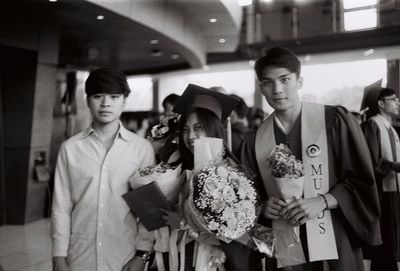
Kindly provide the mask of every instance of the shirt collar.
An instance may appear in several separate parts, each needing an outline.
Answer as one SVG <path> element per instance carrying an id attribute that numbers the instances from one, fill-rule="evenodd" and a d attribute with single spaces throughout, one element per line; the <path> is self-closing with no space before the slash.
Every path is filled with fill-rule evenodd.
<path id="1" fill-rule="evenodd" d="M 133 134 L 125 128 L 121 122 L 120 120 L 119 123 L 119 127 L 116 136 L 116 138 L 120 138 L 124 140 L 125 141 L 131 141 L 133 138 Z M 93 133 L 94 133 L 94 130 L 91 124 L 89 127 L 84 130 L 81 137 L 82 139 L 86 138 Z"/>

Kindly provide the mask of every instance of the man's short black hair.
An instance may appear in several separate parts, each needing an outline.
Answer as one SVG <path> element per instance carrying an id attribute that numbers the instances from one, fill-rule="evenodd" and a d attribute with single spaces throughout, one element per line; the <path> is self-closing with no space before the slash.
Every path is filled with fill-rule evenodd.
<path id="1" fill-rule="evenodd" d="M 247 117 L 247 116 L 249 109 L 243 98 L 240 97 L 240 96 L 233 94 L 229 95 L 236 98 L 240 101 L 239 102 L 238 105 L 233 109 L 239 118 L 243 118 Z"/>
<path id="2" fill-rule="evenodd" d="M 396 93 L 393 89 L 387 88 L 382 88 L 382 89 L 378 97 L 378 101 L 384 99 L 386 97 L 393 96 L 391 95 L 396 95 Z"/>
<path id="3" fill-rule="evenodd" d="M 273 47 L 266 52 L 266 54 L 258 59 L 255 64 L 255 68 L 256 74 L 258 79 L 261 80 L 262 72 L 266 66 L 275 66 L 281 68 L 285 68 L 289 71 L 298 75 L 296 76 L 300 76 L 301 70 L 301 65 L 299 60 L 295 54 L 289 50 L 283 47 Z"/>
<path id="4" fill-rule="evenodd" d="M 123 94 L 125 98 L 129 95 L 130 91 L 129 85 L 128 85 L 126 77 L 124 73 L 114 68 L 108 67 L 104 67 L 92 71 L 86 81 L 85 86 L 85 91 L 88 97 L 92 96 L 92 95 L 101 93 L 114 94 Z"/>
<path id="5" fill-rule="evenodd" d="M 176 94 L 172 93 L 165 97 L 163 101 L 162 100 L 162 105 L 164 109 L 166 108 L 166 104 L 168 103 L 172 105 L 173 106 L 175 106 L 176 102 L 180 96 Z"/>

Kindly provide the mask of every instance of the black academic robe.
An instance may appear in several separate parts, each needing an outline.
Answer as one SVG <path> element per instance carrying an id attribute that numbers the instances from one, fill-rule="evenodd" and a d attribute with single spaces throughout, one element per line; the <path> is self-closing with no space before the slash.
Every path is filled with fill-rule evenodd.
<path id="1" fill-rule="evenodd" d="M 233 123 L 231 127 L 232 133 L 232 152 L 235 157 L 239 157 L 240 155 L 240 148 L 244 139 L 245 139 L 250 130 L 243 123 L 237 122 L 239 123 Z"/>
<path id="2" fill-rule="evenodd" d="M 334 229 L 339 259 L 327 261 L 331 271 L 364 271 L 362 253 L 361 248 L 362 244 L 376 245 L 381 243 L 379 220 L 380 210 L 378 196 L 370 154 L 362 132 L 357 121 L 347 110 L 342 107 L 325 106 L 325 115 L 329 165 L 329 193 L 335 197 L 338 203 L 338 208 L 331 210 L 332 221 Z M 267 195 L 256 160 L 255 151 L 255 132 L 249 134 L 241 149 L 241 162 L 254 171 L 258 177 L 256 183 L 261 198 L 267 201 Z M 289 135 L 282 134 L 275 124 L 274 130 L 277 143 L 287 143 L 296 156 L 301 160 L 301 125 L 300 116 Z M 293 267 L 292 270 L 322 270 L 322 264 L 317 263 Z M 275 260 L 267 258 L 268 271 L 277 269 Z M 304 244 L 305 236 L 304 226 L 302 226 L 301 237 L 305 252 L 307 257 L 307 244 Z M 268 226 L 271 221 L 263 217 L 259 220 Z"/>
<path id="3" fill-rule="evenodd" d="M 372 259 L 371 267 L 371 271 L 378 270 L 383 270 L 388 271 L 393 270 L 397 270 L 397 261 L 400 261 L 400 194 L 397 192 L 384 192 L 382 188 L 382 180 L 391 170 L 398 171 L 399 169 L 395 167 L 391 161 L 388 161 L 381 156 L 381 133 L 377 124 L 374 121 L 370 120 L 366 122 L 364 129 L 364 134 L 369 147 L 373 163 L 377 185 L 379 193 L 382 211 L 381 224 L 383 244 L 380 246 L 366 249 L 367 258 Z M 395 145 L 394 136 L 389 133 L 389 137 L 392 147 L 394 155 L 396 154 L 394 147 Z"/>

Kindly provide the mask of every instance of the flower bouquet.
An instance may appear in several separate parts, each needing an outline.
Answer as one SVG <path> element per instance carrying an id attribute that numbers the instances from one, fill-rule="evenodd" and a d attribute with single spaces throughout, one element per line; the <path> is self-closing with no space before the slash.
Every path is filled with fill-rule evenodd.
<path id="1" fill-rule="evenodd" d="M 289 203 L 294 200 L 302 197 L 304 188 L 304 167 L 302 162 L 296 158 L 286 144 L 280 144 L 275 146 L 267 158 L 267 162 L 271 169 L 271 173 L 278 192 L 282 199 Z M 273 232 L 276 239 L 276 256 L 278 263 L 278 267 L 282 267 L 300 264 L 305 262 L 305 259 L 301 244 L 299 228 L 298 226 L 292 227 L 283 219 L 273 221 Z"/>
<path id="2" fill-rule="evenodd" d="M 299 198 L 303 195 L 304 185 L 304 170 L 303 163 L 294 156 L 289 148 L 284 144 L 276 145 L 268 157 L 267 160 L 272 169 L 272 175 L 279 192 L 284 200 L 287 202 L 289 202 Z"/>
<path id="3" fill-rule="evenodd" d="M 211 138 L 202 138 L 195 142 L 195 170 L 190 179 L 189 184 L 189 195 L 184 205 L 184 211 L 186 220 L 191 228 L 215 237 L 225 242 L 236 241 L 248 246 L 253 249 L 257 249 L 268 256 L 273 257 L 274 245 L 275 240 L 271 228 L 267 228 L 256 223 L 259 211 L 258 197 L 253 180 L 254 175 L 249 172 L 245 167 L 228 158 L 223 159 L 222 150 L 222 140 L 218 141 Z"/>
<path id="4" fill-rule="evenodd" d="M 129 179 L 130 185 L 133 190 L 153 182 L 155 182 L 160 190 L 170 203 L 175 203 L 177 199 L 179 193 L 184 179 L 181 173 L 181 165 L 175 166 L 162 162 L 162 163 L 144 168 L 138 171 Z"/>
<path id="5" fill-rule="evenodd" d="M 220 160 L 198 170 L 193 176 L 193 197 L 194 205 L 202 217 L 203 222 L 207 230 L 223 240 L 230 240 L 238 238 L 249 230 L 253 226 L 256 219 L 256 211 L 257 195 L 252 180 L 248 178 L 239 165 L 235 165 L 229 160 Z"/>

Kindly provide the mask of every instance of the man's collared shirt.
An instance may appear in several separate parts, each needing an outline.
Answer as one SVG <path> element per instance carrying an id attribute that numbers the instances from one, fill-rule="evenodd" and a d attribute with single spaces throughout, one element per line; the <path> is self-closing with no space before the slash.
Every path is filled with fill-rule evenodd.
<path id="1" fill-rule="evenodd" d="M 58 158 L 55 176 L 55 182 L 52 213 L 52 224 L 53 256 L 68 256 L 68 260 L 71 270 L 113 270 L 120 271 L 122 267 L 134 254 L 137 229 L 136 219 L 131 213 L 127 205 L 121 196 L 129 190 L 129 179 L 138 169 L 154 164 L 154 153 L 151 144 L 146 140 L 128 131 L 120 124 L 119 130 L 109 151 L 104 147 L 93 129 L 89 128 L 67 140 L 61 147 Z"/>

